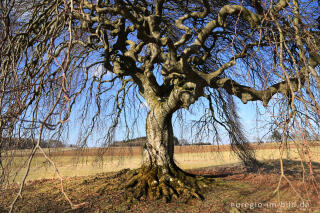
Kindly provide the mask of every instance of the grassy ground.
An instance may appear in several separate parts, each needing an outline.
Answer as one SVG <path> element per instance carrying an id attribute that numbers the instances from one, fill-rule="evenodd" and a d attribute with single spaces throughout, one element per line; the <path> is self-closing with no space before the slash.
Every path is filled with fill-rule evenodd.
<path id="1" fill-rule="evenodd" d="M 117 175 L 117 171 L 127 168 L 133 169 L 139 167 L 141 163 L 141 156 L 138 151 L 133 151 L 129 156 L 127 150 L 119 155 L 109 155 L 98 158 L 88 152 L 77 155 L 71 150 L 62 155 L 51 155 L 60 172 L 64 177 L 64 184 L 66 192 L 74 203 L 86 203 L 79 208 L 72 210 L 61 192 L 60 182 L 56 177 L 53 167 L 39 154 L 34 158 L 23 195 L 23 198 L 18 201 L 15 212 L 237 212 L 236 208 L 243 212 L 276 212 L 282 210 L 293 212 L 320 212 L 320 195 L 316 193 L 308 177 L 308 166 L 303 165 L 307 173 L 303 173 L 297 150 L 292 148 L 284 153 L 284 164 L 290 184 L 282 178 L 279 193 L 272 193 L 277 187 L 279 180 L 279 153 L 278 149 L 264 149 L 256 150 L 256 155 L 259 160 L 266 162 L 259 172 L 253 173 L 245 173 L 239 165 L 239 160 L 229 150 L 208 152 L 207 147 L 192 152 L 186 152 L 181 149 L 176 149 L 175 159 L 178 165 L 182 168 L 196 174 L 233 174 L 227 177 L 215 179 L 205 193 L 205 201 L 180 199 L 167 203 L 160 201 L 128 201 L 124 190 L 118 187 L 127 179 L 124 175 Z M 12 184 L 0 192 L 0 212 L 5 212 L 10 204 L 18 189 L 18 184 L 22 178 L 26 168 L 19 169 L 27 159 L 25 153 L 14 157 L 12 164 L 14 169 L 15 178 L 11 178 Z M 318 182 L 320 181 L 320 146 L 311 147 L 314 171 Z"/>
<path id="2" fill-rule="evenodd" d="M 193 170 L 193 173 L 200 174 L 219 174 L 227 172 L 234 174 L 224 178 L 218 178 L 213 181 L 208 189 L 204 194 L 206 200 L 202 201 L 192 199 L 188 200 L 180 199 L 167 203 L 161 200 L 154 201 L 146 200 L 127 200 L 126 195 L 126 191 L 118 187 L 125 181 L 125 175 L 117 175 L 117 173 L 102 173 L 89 176 L 67 178 L 64 182 L 65 190 L 72 201 L 76 204 L 83 203 L 79 208 L 72 210 L 60 190 L 60 182 L 56 179 L 45 179 L 29 181 L 26 186 L 23 196 L 17 203 L 15 208 L 15 212 L 240 212 L 273 212 L 279 212 L 280 210 L 292 212 L 320 212 L 320 196 L 314 190 L 307 178 L 302 182 L 300 162 L 289 160 L 284 161 L 287 169 L 286 174 L 290 181 L 292 188 L 286 181 L 282 181 L 279 193 L 272 193 L 277 186 L 279 179 L 279 165 L 278 161 L 267 161 L 258 173 L 246 173 L 239 174 L 241 167 L 232 167 L 221 169 L 215 167 Z M 11 185 L 8 189 L 1 191 L 0 202 L 0 210 L 5 212 L 18 189 L 17 185 Z M 320 170 L 320 163 L 314 163 L 314 167 L 319 175 Z M 316 175 L 317 181 L 320 181 L 320 176 Z"/>
<path id="3" fill-rule="evenodd" d="M 91 150 L 78 154 L 74 151 L 71 150 L 55 151 L 61 155 L 52 155 L 52 159 L 56 164 L 61 174 L 68 177 L 93 175 L 98 173 L 107 172 L 115 172 L 126 168 L 133 169 L 140 167 L 142 158 L 140 153 L 134 149 L 127 150 L 123 148 L 118 150 L 110 151 L 110 155 L 105 155 L 101 158 L 99 158 L 94 154 L 90 154 Z M 185 152 L 182 147 L 177 147 L 176 150 L 175 159 L 178 165 L 183 169 L 194 169 L 207 167 L 233 165 L 241 162 L 239 160 L 231 151 L 222 151 L 218 152 L 210 147 L 187 147 L 189 152 Z M 37 155 L 34 159 L 27 180 L 31 180 L 45 178 L 52 178 L 57 177 L 54 169 L 50 163 L 41 155 Z M 10 182 L 21 182 L 27 167 L 23 167 L 27 157 L 24 152 L 19 155 L 14 157 Z M 279 149 L 256 149 L 256 156 L 258 160 L 272 160 L 279 159 Z M 299 160 L 300 157 L 296 149 L 292 148 L 284 152 L 284 159 L 291 160 Z M 320 146 L 311 147 L 311 151 L 314 162 L 320 163 Z M 116 153 L 119 155 L 111 155 L 111 153 Z M 211 148 L 213 151 L 209 152 Z"/>

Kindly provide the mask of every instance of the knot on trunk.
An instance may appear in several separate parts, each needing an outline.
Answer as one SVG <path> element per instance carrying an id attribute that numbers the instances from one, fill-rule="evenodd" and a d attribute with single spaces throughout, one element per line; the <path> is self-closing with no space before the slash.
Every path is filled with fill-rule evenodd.
<path id="1" fill-rule="evenodd" d="M 184 108 L 188 109 L 190 105 L 194 103 L 196 100 L 196 84 L 192 82 L 187 82 L 185 83 L 184 83 L 180 90 L 179 97 L 180 101 L 181 101 Z"/>

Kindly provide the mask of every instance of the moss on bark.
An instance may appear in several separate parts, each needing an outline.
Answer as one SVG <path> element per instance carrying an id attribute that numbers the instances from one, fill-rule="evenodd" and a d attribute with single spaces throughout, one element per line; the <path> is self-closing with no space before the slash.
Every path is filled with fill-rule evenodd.
<path id="1" fill-rule="evenodd" d="M 180 169 L 175 165 L 170 166 L 144 165 L 140 169 L 132 170 L 127 173 L 127 182 L 123 185 L 128 191 L 130 193 L 129 197 L 137 199 L 141 199 L 142 198 L 154 200 L 159 199 L 163 199 L 169 201 L 172 199 L 176 199 L 179 197 L 183 197 L 187 199 L 194 198 L 200 199 L 204 199 L 202 193 L 205 188 L 212 182 L 212 178 L 206 178 L 202 176 L 196 176 L 185 172 Z"/>

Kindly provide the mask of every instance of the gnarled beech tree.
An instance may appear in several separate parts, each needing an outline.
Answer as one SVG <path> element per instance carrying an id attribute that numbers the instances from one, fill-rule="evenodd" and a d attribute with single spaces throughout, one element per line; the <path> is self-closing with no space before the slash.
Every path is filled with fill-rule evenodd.
<path id="1" fill-rule="evenodd" d="M 290 106 L 297 96 L 310 95 L 314 107 L 319 109 L 317 100 L 313 96 L 315 88 L 320 88 L 317 67 L 320 63 L 318 22 L 313 14 L 317 14 L 318 3 L 314 1 L 307 5 L 297 0 L 262 1 L 258 0 L 228 1 L 193 0 L 185 1 L 157 0 L 109 0 L 47 0 L 43 1 L 30 1 L 28 11 L 14 15 L 20 10 L 9 8 L 2 18 L 4 26 L 9 24 L 4 22 L 14 18 L 16 25 L 1 29 L 3 41 L 1 45 L 1 119 L 0 126 L 1 134 L 7 134 L 20 123 L 28 122 L 40 129 L 38 136 L 46 129 L 54 129 L 68 121 L 71 110 L 85 90 L 89 90 L 95 81 L 97 86 L 97 100 L 103 101 L 98 96 L 112 89 L 113 82 L 120 79 L 122 83 L 116 96 L 116 108 L 121 109 L 126 103 L 122 98 L 126 93 L 128 87 L 135 85 L 139 94 L 147 103 L 149 110 L 146 120 L 146 131 L 147 141 L 144 148 L 142 168 L 129 172 L 127 186 L 132 189 L 136 197 L 146 196 L 152 198 L 166 197 L 166 199 L 183 194 L 201 197 L 199 189 L 205 186 L 205 180 L 188 174 L 178 168 L 174 161 L 174 153 L 172 117 L 175 112 L 183 108 L 187 109 L 200 98 L 204 98 L 215 120 L 214 109 L 217 105 L 221 112 L 227 113 L 228 122 L 220 122 L 233 136 L 232 140 L 238 140 L 241 135 L 237 129 L 236 118 L 232 120 L 233 97 L 237 97 L 244 103 L 251 101 L 261 101 L 266 107 L 275 94 L 283 95 Z M 101 64 L 105 69 L 90 77 L 89 68 Z M 110 84 L 109 89 L 102 89 L 104 84 Z M 254 161 L 254 157 L 249 153 L 249 161 Z M 245 150 L 248 146 L 243 145 L 241 149 Z M 307 88 L 305 92 L 301 92 L 302 88 Z M 2 0 L 2 8 L 6 8 Z M 113 77 L 107 79 L 106 74 Z M 240 157 L 247 158 L 240 153 Z M 30 114 L 32 119 L 28 121 Z"/>

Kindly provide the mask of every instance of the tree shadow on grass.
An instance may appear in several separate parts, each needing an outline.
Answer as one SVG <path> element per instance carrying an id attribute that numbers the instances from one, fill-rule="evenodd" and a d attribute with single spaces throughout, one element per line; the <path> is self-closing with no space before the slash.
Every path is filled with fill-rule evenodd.
<path id="1" fill-rule="evenodd" d="M 294 177 L 301 176 L 305 171 L 305 174 L 309 174 L 310 169 L 309 167 L 309 163 L 304 162 L 295 160 L 290 160 L 284 159 L 282 160 L 283 164 L 284 175 L 289 175 Z M 270 161 L 266 161 L 262 162 L 262 165 L 259 171 L 259 173 L 271 173 L 280 174 L 281 172 L 280 160 L 268 160 Z M 315 174 L 319 174 L 320 170 L 320 163 L 314 162 L 312 162 L 312 167 L 314 175 Z"/>
<path id="2" fill-rule="evenodd" d="M 224 166 L 217 166 L 205 167 L 196 169 L 186 170 L 188 172 L 197 175 L 201 175 L 212 178 L 226 177 L 228 176 L 240 174 L 251 174 L 255 173 L 262 174 L 281 174 L 280 160 L 269 160 L 267 161 L 262 161 L 258 171 L 254 172 L 248 171 L 244 165 L 240 164 L 232 164 Z M 285 159 L 282 160 L 283 164 L 284 174 L 296 177 L 297 176 L 301 176 L 305 171 L 305 174 L 309 174 L 309 163 L 307 163 L 295 160 L 289 160 Z M 320 174 L 320 163 L 312 162 L 312 167 L 314 174 Z"/>
<path id="3" fill-rule="evenodd" d="M 244 167 L 240 165 L 234 165 L 223 168 L 216 168 L 212 167 L 203 168 L 202 173 L 216 176 L 218 171 L 222 172 L 227 171 L 222 179 L 220 180 L 225 181 L 224 188 L 217 186 L 214 191 L 221 191 L 220 195 L 216 198 L 226 203 L 224 211 L 230 211 L 232 205 L 240 205 L 236 207 L 241 212 L 271 212 L 281 209 L 285 211 L 302 211 L 300 204 L 306 201 L 307 205 L 303 210 L 309 210 L 311 211 L 319 208 L 319 198 L 314 187 L 310 182 L 309 167 L 308 163 L 304 163 L 296 160 L 288 160 L 286 159 L 281 162 L 283 162 L 284 174 L 290 181 L 290 185 L 285 178 L 280 179 L 281 174 L 280 161 L 276 160 L 263 161 L 258 172 L 239 171 Z M 316 182 L 320 183 L 320 163 L 314 162 L 313 161 L 312 166 Z M 205 196 L 210 198 L 210 193 Z M 201 174 L 199 168 L 197 174 Z M 278 186 L 279 183 L 279 190 L 276 190 Z"/>

